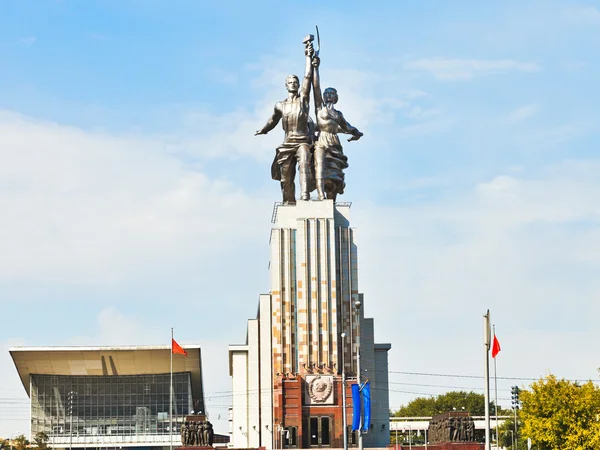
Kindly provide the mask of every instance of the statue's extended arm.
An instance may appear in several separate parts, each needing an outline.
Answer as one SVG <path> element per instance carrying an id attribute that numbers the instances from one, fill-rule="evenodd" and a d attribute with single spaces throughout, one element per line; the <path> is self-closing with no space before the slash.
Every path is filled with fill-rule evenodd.
<path id="1" fill-rule="evenodd" d="M 300 96 L 303 101 L 307 103 L 309 102 L 310 88 L 311 88 L 313 71 L 312 61 L 312 57 L 314 53 L 312 46 L 312 44 L 308 44 L 305 50 L 306 61 L 305 68 L 305 72 L 304 76 L 300 90 Z"/>
<path id="2" fill-rule="evenodd" d="M 257 135 L 266 134 L 274 128 L 278 123 L 282 117 L 282 113 L 278 103 L 274 108 L 274 112 L 262 129 L 256 131 L 255 136 Z"/>
<path id="3" fill-rule="evenodd" d="M 322 93 L 320 85 L 320 79 L 319 70 L 320 60 L 318 56 L 315 56 L 312 61 L 313 71 L 313 80 L 312 78 L 314 95 L 315 111 L 315 115 L 323 104 L 323 100 Z"/>
<path id="4" fill-rule="evenodd" d="M 353 135 L 351 136 L 353 137 L 348 140 L 358 140 L 362 135 L 363 137 L 363 133 L 359 131 L 356 127 L 352 126 L 349 122 L 348 123 L 340 111 L 339 114 L 340 116 L 339 120 L 339 124 L 340 130 L 344 133 Z"/>

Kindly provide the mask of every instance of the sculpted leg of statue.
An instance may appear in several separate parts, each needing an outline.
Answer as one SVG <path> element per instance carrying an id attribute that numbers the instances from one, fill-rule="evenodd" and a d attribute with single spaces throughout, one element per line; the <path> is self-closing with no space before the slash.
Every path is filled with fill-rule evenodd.
<path id="1" fill-rule="evenodd" d="M 295 196 L 295 185 L 294 181 L 296 172 L 296 163 L 295 159 L 291 158 L 280 166 L 280 181 L 282 193 L 283 202 L 289 204 L 295 204 L 296 201 Z"/>
<path id="2" fill-rule="evenodd" d="M 301 194 L 301 200 L 305 200 L 305 201 L 310 199 L 310 194 L 311 162 L 311 158 L 310 147 L 306 144 L 304 144 L 299 146 L 297 153 L 298 166 L 299 170 L 299 182 Z"/>
<path id="3" fill-rule="evenodd" d="M 326 198 L 325 195 L 324 164 L 324 155 L 325 149 L 321 146 L 315 146 L 314 155 L 315 181 L 319 200 L 322 200 Z"/>

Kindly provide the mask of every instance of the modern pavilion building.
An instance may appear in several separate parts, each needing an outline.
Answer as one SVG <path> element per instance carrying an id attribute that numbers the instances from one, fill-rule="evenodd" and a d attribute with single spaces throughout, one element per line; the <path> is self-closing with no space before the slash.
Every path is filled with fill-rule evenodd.
<path id="1" fill-rule="evenodd" d="M 205 413 L 202 377 L 201 350 L 199 346 L 185 346 L 187 356 L 173 354 L 173 379 L 171 391 L 171 346 L 132 347 L 13 347 L 10 352 L 24 387 L 30 397 L 31 423 L 30 434 L 33 438 L 40 431 L 49 435 L 49 446 L 56 449 L 67 448 L 116 448 L 131 447 L 153 449 L 167 449 L 172 445 L 180 445 L 179 428 L 185 416 L 195 411 Z M 169 404 L 172 394 L 172 425 L 170 420 Z"/>

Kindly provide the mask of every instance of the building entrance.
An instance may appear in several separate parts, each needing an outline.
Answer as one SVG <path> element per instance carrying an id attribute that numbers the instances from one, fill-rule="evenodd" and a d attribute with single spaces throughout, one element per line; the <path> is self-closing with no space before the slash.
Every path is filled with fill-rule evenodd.
<path id="1" fill-rule="evenodd" d="M 331 418 L 328 416 L 314 416 L 309 418 L 309 443 L 310 447 L 331 447 Z"/>

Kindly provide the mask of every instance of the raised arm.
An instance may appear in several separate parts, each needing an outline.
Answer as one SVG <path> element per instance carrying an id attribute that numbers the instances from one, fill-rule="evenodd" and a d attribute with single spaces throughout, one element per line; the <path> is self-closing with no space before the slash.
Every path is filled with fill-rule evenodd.
<path id="1" fill-rule="evenodd" d="M 320 60 L 318 56 L 315 56 L 312 61 L 313 71 L 313 80 L 312 78 L 314 95 L 315 111 L 315 115 L 319 110 L 323 105 L 323 100 L 322 93 L 320 85 L 320 79 L 319 70 Z"/>
<path id="2" fill-rule="evenodd" d="M 302 100 L 303 101 L 308 103 L 309 101 L 310 90 L 312 82 L 313 69 L 312 62 L 312 58 L 314 54 L 312 43 L 309 43 L 305 49 L 306 62 L 305 67 L 305 72 L 299 94 Z"/>
<path id="3" fill-rule="evenodd" d="M 281 108 L 279 103 L 277 103 L 274 108 L 274 112 L 262 129 L 256 131 L 255 136 L 257 135 L 266 134 L 274 128 L 278 123 L 282 117 L 282 113 Z"/>

